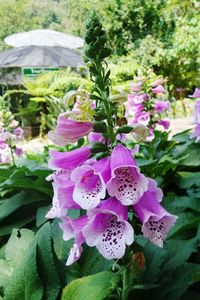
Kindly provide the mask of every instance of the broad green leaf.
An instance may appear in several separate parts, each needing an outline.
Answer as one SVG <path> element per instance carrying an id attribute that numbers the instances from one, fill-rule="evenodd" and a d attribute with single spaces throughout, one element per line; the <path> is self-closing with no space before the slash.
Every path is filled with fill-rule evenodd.
<path id="1" fill-rule="evenodd" d="M 136 159 L 137 164 L 139 167 L 143 167 L 153 165 L 158 161 L 156 160 L 150 160 L 139 158 Z"/>
<path id="2" fill-rule="evenodd" d="M 114 273 L 105 271 L 105 272 L 98 273 L 94 275 L 92 275 L 78 279 L 77 279 L 73 281 L 69 284 L 67 286 L 63 291 L 61 300 L 84 300 L 82 299 L 89 300 L 102 300 L 109 296 L 116 286 L 118 279 L 117 275 Z"/>
<path id="3" fill-rule="evenodd" d="M 84 276 L 91 275 L 99 272 L 106 271 L 112 268 L 112 266 L 114 262 L 113 260 L 107 260 L 101 256 L 95 247 L 87 247 L 87 245 L 84 249 L 83 253 L 80 260 L 81 271 L 81 275 Z"/>
<path id="4" fill-rule="evenodd" d="M 188 149 L 186 151 L 188 155 L 187 156 L 184 160 L 182 160 L 181 164 L 184 166 L 193 166 L 197 167 L 200 166 L 200 156 L 199 154 L 200 148 L 198 144 L 192 143 L 194 144 L 189 145 Z"/>
<path id="5" fill-rule="evenodd" d="M 145 259 L 145 263 L 146 267 L 144 272 L 143 275 L 143 279 L 145 284 L 152 284 L 156 282 L 159 282 L 159 274 L 161 267 L 161 265 L 164 259 L 164 253 L 165 249 L 162 250 L 162 249 L 156 246 L 144 238 L 140 236 L 138 237 L 137 238 L 137 242 L 138 244 L 143 246 L 144 248 L 143 252 Z"/>
<path id="6" fill-rule="evenodd" d="M 9 295 L 11 290 L 12 292 L 12 288 L 15 289 L 15 283 L 17 286 L 17 290 L 22 292 L 24 290 L 24 286 L 20 289 L 21 283 L 23 286 L 24 274 L 25 270 L 24 269 L 25 267 L 30 266 L 30 258 L 25 263 L 25 258 L 29 250 L 33 248 L 30 246 L 33 240 L 34 234 L 31 230 L 25 229 L 19 230 L 13 229 L 11 236 L 8 241 L 5 248 L 5 259 L 0 259 L 0 286 L 5 287 Z M 10 295 L 7 299 L 14 299 L 14 294 L 12 298 Z M 17 274 L 21 274 L 18 279 Z M 32 258 L 33 253 L 30 257 Z M 25 275 L 28 276 L 28 274 Z"/>
<path id="7" fill-rule="evenodd" d="M 19 179 L 9 179 L 5 181 L 0 184 L 0 188 L 6 189 L 6 188 L 25 189 L 34 189 L 42 192 L 50 196 L 52 196 L 52 191 L 49 187 L 49 183 L 44 181 L 44 179 L 38 178 L 37 180 L 33 180 L 29 178 L 21 178 Z"/>
<path id="8" fill-rule="evenodd" d="M 12 233 L 6 246 L 5 252 L 5 256 L 6 260 L 10 262 L 10 265 L 15 266 L 19 264 L 20 264 L 23 259 L 25 251 L 26 251 L 33 239 L 34 234 L 33 231 L 26 229 L 16 230 L 18 229 L 13 229 Z"/>
<path id="9" fill-rule="evenodd" d="M 53 242 L 54 250 L 59 260 L 63 260 L 66 261 L 70 250 L 73 245 L 73 240 L 68 241 L 64 241 L 63 238 L 63 232 L 59 226 L 59 225 L 57 220 L 54 220 L 51 225 L 51 230 Z"/>
<path id="10" fill-rule="evenodd" d="M 18 299 L 23 300 L 41 300 L 43 295 L 43 288 L 42 283 L 39 277 L 37 272 L 36 255 L 36 244 L 34 241 L 29 247 L 24 254 L 23 260 L 21 262 L 17 267 L 13 273 L 10 279 L 9 284 L 5 287 L 4 294 L 4 300 L 14 300 Z"/>
<path id="11" fill-rule="evenodd" d="M 36 239 L 38 247 L 38 270 L 44 285 L 44 299 L 47 300 L 55 300 L 57 297 L 59 293 L 60 289 L 60 282 L 57 269 L 56 269 L 52 247 L 51 238 L 51 230 L 49 222 L 43 225 L 37 233 L 36 235 Z"/>
<path id="12" fill-rule="evenodd" d="M 3 199 L 3 200 L 0 206 L 0 221 L 1 221 L 18 209 L 22 206 L 25 205 L 30 205 L 31 203 L 38 202 L 46 201 L 48 199 L 45 195 L 33 190 L 33 191 L 29 192 L 31 191 L 22 192 L 18 193 L 11 197 L 7 199 Z"/>
<path id="13" fill-rule="evenodd" d="M 35 216 L 29 216 L 25 218 L 24 219 L 15 221 L 12 224 L 11 222 L 7 225 L 1 226 L 0 229 L 0 236 L 4 236 L 9 234 L 11 233 L 13 228 L 20 228 L 27 224 L 31 222 L 35 219 Z"/>
<path id="14" fill-rule="evenodd" d="M 175 224 L 170 231 L 168 235 L 169 238 L 176 236 L 180 233 L 185 231 L 187 229 L 195 228 L 199 225 L 200 221 L 200 216 L 198 215 L 196 215 L 191 212 L 184 212 L 180 214 L 179 214 L 178 218 Z"/>
<path id="15" fill-rule="evenodd" d="M 175 201 L 172 201 L 171 206 L 172 206 L 179 209 L 179 211 L 182 210 L 191 209 L 200 212 L 200 199 L 186 196 L 181 196 L 183 197 L 178 197 L 173 200 Z"/>
<path id="16" fill-rule="evenodd" d="M 159 298 L 159 300 L 167 300 L 165 299 L 175 300 L 179 299 L 181 295 L 183 295 L 186 290 L 187 290 L 189 286 L 196 282 L 200 282 L 200 265 L 190 263 L 186 263 L 180 266 L 172 272 L 165 274 L 165 278 L 163 278 L 163 283 L 159 289 L 158 288 L 157 294 Z"/>
<path id="17" fill-rule="evenodd" d="M 10 279 L 11 274 L 12 276 L 13 271 L 13 267 L 10 266 L 8 262 L 4 259 L 0 259 L 0 287 L 2 287 L 6 285 Z"/>
<path id="18" fill-rule="evenodd" d="M 182 132 L 177 134 L 172 137 L 172 140 L 178 142 L 188 142 L 189 138 L 189 134 L 190 130 L 186 130 Z"/>
<path id="19" fill-rule="evenodd" d="M 169 272 L 169 273 L 181 265 L 188 260 L 188 259 L 192 254 L 193 253 L 197 252 L 199 243 L 200 243 L 200 235 L 199 237 L 197 233 L 197 236 L 192 239 L 184 240 L 167 240 L 164 246 L 165 248 L 165 258 L 161 269 L 163 274 Z"/>
<path id="20" fill-rule="evenodd" d="M 178 172 L 177 175 L 177 180 L 176 182 L 180 188 L 185 189 L 187 189 L 193 187 L 193 186 L 200 187 L 200 172 Z"/>
<path id="21" fill-rule="evenodd" d="M 187 189 L 187 193 L 190 197 L 200 199 L 200 188 L 197 188 L 193 189 Z"/>
<path id="22" fill-rule="evenodd" d="M 45 216 L 50 209 L 51 205 L 46 205 L 48 206 L 43 206 L 38 208 L 37 210 L 36 217 L 36 226 L 39 227 L 47 221 L 47 217 L 46 219 Z"/>

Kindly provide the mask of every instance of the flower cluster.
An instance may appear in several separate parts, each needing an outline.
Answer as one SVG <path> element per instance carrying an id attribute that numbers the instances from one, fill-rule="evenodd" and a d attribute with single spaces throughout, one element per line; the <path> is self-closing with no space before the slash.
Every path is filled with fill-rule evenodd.
<path id="1" fill-rule="evenodd" d="M 196 143 L 200 142 L 200 89 L 198 88 L 196 88 L 194 94 L 193 93 L 192 97 L 198 99 L 195 102 L 195 107 L 193 117 L 193 124 L 195 124 L 195 126 L 191 135 L 191 138 L 194 138 Z"/>
<path id="2" fill-rule="evenodd" d="M 11 113 L 5 109 L 2 109 L 0 113 L 0 163 L 10 163 L 12 160 L 14 163 L 14 155 L 18 156 L 16 157 L 21 157 L 23 154 L 23 149 L 17 146 L 17 143 L 22 140 L 23 140 L 23 130 L 22 128 L 18 126 L 18 121 L 16 121 Z"/>
<path id="3" fill-rule="evenodd" d="M 67 152 L 60 152 L 56 150 L 50 150 L 49 166 L 55 172 L 47 178 L 53 181 L 54 196 L 52 206 L 46 217 L 50 218 L 59 218 L 64 240 L 74 239 L 74 244 L 71 250 L 67 262 L 68 266 L 79 259 L 83 250 L 83 244 L 96 248 L 102 256 L 108 259 L 120 259 L 125 255 L 126 245 L 131 245 L 134 241 L 134 222 L 141 222 L 143 235 L 156 245 L 162 247 L 163 241 L 171 227 L 175 222 L 177 217 L 167 212 L 160 203 L 163 195 L 155 180 L 146 177 L 141 172 L 133 156 L 138 150 L 138 144 L 131 150 L 126 147 L 126 134 L 132 132 L 140 139 L 146 134 L 145 130 L 124 124 L 118 122 L 117 108 L 111 98 L 111 89 L 110 72 L 104 60 L 110 53 L 110 48 L 107 47 L 107 37 L 97 14 L 93 12 L 86 26 L 87 30 L 85 37 L 86 45 L 84 56 L 89 68 L 91 80 L 94 84 L 91 95 L 82 102 L 78 99 L 72 113 L 68 112 L 59 116 L 55 130 L 50 132 L 49 136 L 54 143 L 61 146 L 77 141 L 84 136 L 88 136 L 88 144 Z M 151 103 L 151 98 L 145 93 L 138 94 L 134 101 L 137 106 L 147 107 L 143 103 Z M 162 105 L 169 104 L 156 99 L 153 103 L 153 109 L 159 113 L 165 109 Z M 89 112 L 93 109 L 92 118 L 79 118 L 83 112 Z M 153 91 L 156 95 L 161 86 L 156 83 Z M 71 210 L 77 211 L 76 218 L 71 217 Z M 142 82 L 137 85 L 137 94 L 142 88 Z M 150 126 L 154 124 L 150 117 Z M 90 98 L 90 105 L 85 105 Z M 141 115 L 141 119 L 145 120 L 145 116 Z M 75 95 L 75 91 L 70 94 Z"/>
<path id="4" fill-rule="evenodd" d="M 148 141 L 151 141 L 154 137 L 154 132 L 156 125 L 161 125 L 165 131 L 170 127 L 170 122 L 168 118 L 163 118 L 162 114 L 166 112 L 170 109 L 170 104 L 168 100 L 166 100 L 166 91 L 162 84 L 163 84 L 164 80 L 163 78 L 158 79 L 152 82 L 153 81 L 146 82 L 145 78 L 141 78 L 132 84 L 131 88 L 131 92 L 128 96 L 128 100 L 125 105 L 126 105 L 126 117 L 128 121 L 128 124 L 133 125 L 139 124 L 145 126 L 149 127 L 149 135 L 147 138 Z"/>
<path id="5" fill-rule="evenodd" d="M 74 243 L 67 261 L 67 266 L 78 260 L 83 250 L 83 244 L 85 243 L 89 246 L 97 248 L 101 255 L 108 259 L 118 259 L 123 257 L 126 245 L 131 245 L 134 240 L 134 229 L 128 219 L 128 211 L 133 211 L 136 215 L 142 224 L 142 231 L 145 237 L 158 246 L 162 247 L 163 241 L 172 225 L 175 223 L 177 217 L 167 212 L 160 204 L 163 195 L 161 189 L 157 187 L 155 180 L 146 177 L 142 174 L 134 159 L 133 155 L 134 151 L 130 151 L 124 144 L 119 143 L 110 151 L 110 155 L 99 160 L 92 156 L 92 144 L 67 152 L 60 152 L 56 150 L 51 150 L 50 154 L 49 167 L 56 171 L 47 179 L 53 180 L 54 197 L 52 207 L 45 217 L 50 218 L 60 218 L 62 222 L 60 225 L 63 231 L 63 237 L 65 241 L 74 238 Z M 83 122 L 76 126 L 62 115 L 58 119 L 56 131 L 59 136 L 60 130 L 64 134 L 64 138 L 68 141 L 67 133 L 71 137 L 74 128 L 79 130 L 80 137 L 88 133 L 87 123 Z M 75 219 L 69 218 L 68 213 L 71 209 L 80 211 L 80 217 Z"/>

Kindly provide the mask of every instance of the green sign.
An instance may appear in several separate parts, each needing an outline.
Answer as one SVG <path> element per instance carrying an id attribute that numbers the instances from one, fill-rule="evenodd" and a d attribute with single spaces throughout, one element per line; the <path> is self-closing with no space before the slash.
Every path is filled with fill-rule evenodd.
<path id="1" fill-rule="evenodd" d="M 29 77 L 33 78 L 38 76 L 40 74 L 59 70 L 59 68 L 53 67 L 39 68 L 35 68 L 27 67 L 22 69 L 22 73 L 24 77 Z"/>

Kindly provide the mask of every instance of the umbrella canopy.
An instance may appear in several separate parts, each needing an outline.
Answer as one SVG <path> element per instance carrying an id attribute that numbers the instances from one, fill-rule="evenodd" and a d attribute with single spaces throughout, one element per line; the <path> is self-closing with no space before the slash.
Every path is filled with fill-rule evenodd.
<path id="1" fill-rule="evenodd" d="M 66 48 L 60 47 L 47 47 L 28 46 L 0 52 L 0 68 L 17 67 L 64 67 L 68 66 L 73 67 L 84 65 L 84 63 L 81 58 L 81 56 L 72 50 Z"/>
<path id="2" fill-rule="evenodd" d="M 79 48 L 79 47 L 83 46 L 84 41 L 82 38 L 55 31 L 51 30 L 34 30 L 32 31 L 17 33 L 6 37 L 4 41 L 9 45 L 16 47 L 31 46 L 31 45 L 36 46 L 56 46 L 65 47 L 71 49 Z"/>

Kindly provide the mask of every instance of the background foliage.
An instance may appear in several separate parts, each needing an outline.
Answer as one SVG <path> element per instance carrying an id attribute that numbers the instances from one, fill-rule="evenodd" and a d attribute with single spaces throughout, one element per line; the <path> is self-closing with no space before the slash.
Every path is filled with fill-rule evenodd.
<path id="1" fill-rule="evenodd" d="M 199 85 L 200 51 L 199 35 L 200 27 L 200 15 L 199 11 L 200 5 L 199 1 L 193 0 L 151 0 L 147 1 L 143 0 L 114 0 L 104 1 L 90 0 L 86 1 L 82 0 L 48 0 L 42 1 L 24 0 L 18 1 L 14 0 L 0 1 L 0 47 L 2 50 L 6 46 L 3 41 L 6 36 L 13 33 L 39 28 L 48 28 L 75 34 L 83 36 L 84 30 L 84 22 L 89 11 L 94 8 L 100 13 L 105 27 L 107 31 L 111 46 L 113 47 L 115 55 L 119 56 L 124 55 L 128 56 L 128 65 L 133 65 L 137 71 L 137 65 L 142 65 L 152 67 L 158 74 L 162 74 L 169 79 L 170 84 L 176 87 L 185 87 L 187 92 Z M 128 72 L 129 67 L 125 68 Z"/>

